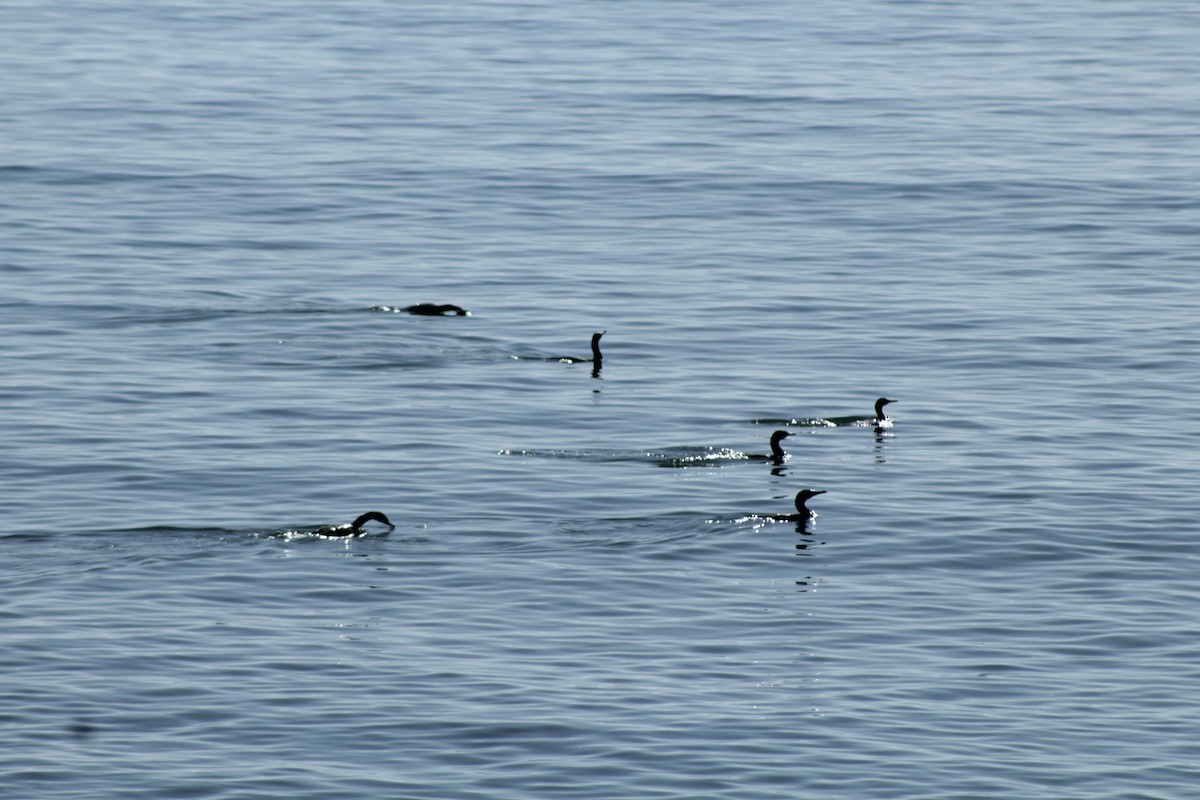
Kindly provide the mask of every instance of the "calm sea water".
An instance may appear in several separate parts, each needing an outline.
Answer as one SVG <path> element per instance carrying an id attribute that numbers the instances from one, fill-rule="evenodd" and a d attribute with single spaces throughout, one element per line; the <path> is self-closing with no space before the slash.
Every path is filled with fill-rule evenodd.
<path id="1" fill-rule="evenodd" d="M 1200 153 L 1200 12 L 1192 3 L 625 3 L 129 2 L 76 0 L 0 7 L 0 364 L 0 555 L 0 794 L 17 798 L 900 798 L 1186 798 L 1200 782 L 1196 411 Z M 302 533 L 377 508 L 397 527 L 346 541 Z M 810 524 L 771 521 L 803 487 L 823 488 Z M 432 318 L 377 309 L 424 301 L 462 304 L 471 316 Z M 784 465 L 747 462 L 777 427 L 791 431 Z M 896 399 L 890 431 L 852 424 L 882 394 Z M 593 330 L 605 329 L 603 369 L 543 359 L 586 352 Z"/>

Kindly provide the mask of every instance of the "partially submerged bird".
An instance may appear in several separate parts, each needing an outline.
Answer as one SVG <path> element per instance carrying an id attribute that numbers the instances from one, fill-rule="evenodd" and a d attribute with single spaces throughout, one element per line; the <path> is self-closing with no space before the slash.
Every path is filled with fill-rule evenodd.
<path id="1" fill-rule="evenodd" d="M 892 428 L 893 420 L 887 416 L 883 406 L 897 401 L 884 397 L 879 397 L 875 403 L 875 416 L 874 425 L 878 428 Z"/>
<path id="2" fill-rule="evenodd" d="M 559 356 L 546 358 L 545 361 L 555 361 L 565 363 L 594 363 L 596 370 L 600 369 L 602 362 L 602 355 L 599 346 L 599 341 L 606 331 L 602 330 L 594 333 L 591 339 L 592 358 L 569 356 Z"/>
<path id="3" fill-rule="evenodd" d="M 395 526 L 390 521 L 384 513 L 377 511 L 371 511 L 361 515 L 351 523 L 344 523 L 320 527 L 311 532 L 316 535 L 336 537 L 361 535 L 363 526 L 369 522 L 376 521 L 388 526 L 390 530 L 394 530 Z"/>
<path id="4" fill-rule="evenodd" d="M 469 311 L 459 306 L 451 304 L 442 304 L 420 303 L 405 307 L 401 310 L 411 314 L 433 316 L 456 315 L 461 316 L 470 315 Z"/>
<path id="5" fill-rule="evenodd" d="M 757 460 L 768 460 L 773 462 L 777 466 L 782 464 L 786 457 L 786 455 L 781 446 L 780 442 L 791 435 L 788 431 L 782 430 L 777 430 L 771 434 L 770 442 L 771 454 L 746 454 L 746 459 Z"/>
<path id="6" fill-rule="evenodd" d="M 796 495 L 794 501 L 797 512 L 796 514 L 780 514 L 770 515 L 770 518 L 779 521 L 797 521 L 801 522 L 812 518 L 816 516 L 816 512 L 808 508 L 806 504 L 808 500 L 820 494 L 826 493 L 826 490 L 819 490 L 805 489 L 799 491 Z"/>

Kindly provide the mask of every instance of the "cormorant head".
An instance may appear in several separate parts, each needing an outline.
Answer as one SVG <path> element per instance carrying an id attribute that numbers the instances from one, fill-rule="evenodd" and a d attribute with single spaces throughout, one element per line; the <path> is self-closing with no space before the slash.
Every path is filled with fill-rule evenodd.
<path id="1" fill-rule="evenodd" d="M 817 490 L 805 489 L 800 491 L 796 494 L 795 501 L 795 505 L 798 511 L 802 513 L 810 512 L 806 506 L 806 502 L 813 497 L 826 492 L 826 490 Z"/>

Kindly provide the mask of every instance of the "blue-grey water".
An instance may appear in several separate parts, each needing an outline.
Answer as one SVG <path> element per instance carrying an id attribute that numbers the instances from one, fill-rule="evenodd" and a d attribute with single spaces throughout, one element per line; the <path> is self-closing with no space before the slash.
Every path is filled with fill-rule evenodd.
<path id="1" fill-rule="evenodd" d="M 0 795 L 25 799 L 863 798 L 1191 798 L 1200 784 L 1200 638 L 1197 363 L 1200 346 L 1200 10 L 1191 2 L 946 3 L 942 2 L 305 2 L 73 0 L 0 6 Z M 304 533 L 375 508 L 396 524 L 347 540 Z M 776 521 L 803 487 L 822 488 L 812 523 Z M 777 427 L 791 431 L 784 465 L 746 461 Z M 587 351 L 591 332 L 605 329 L 603 368 L 543 360 Z M 421 317 L 393 310 L 418 301 L 461 304 L 471 316 Z M 858 424 L 882 394 L 894 399 L 891 430 Z"/>

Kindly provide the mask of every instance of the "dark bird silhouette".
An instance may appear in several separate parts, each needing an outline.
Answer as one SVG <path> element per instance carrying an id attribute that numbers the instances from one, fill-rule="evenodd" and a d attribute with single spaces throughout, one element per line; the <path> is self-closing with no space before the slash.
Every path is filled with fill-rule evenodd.
<path id="1" fill-rule="evenodd" d="M 408 313 L 417 315 L 436 316 L 453 315 L 462 316 L 469 315 L 469 311 L 459 306 L 451 304 L 443 304 L 421 303 L 404 307 L 402 310 Z"/>
<path id="2" fill-rule="evenodd" d="M 393 531 L 395 527 L 385 514 L 378 511 L 371 511 L 361 515 L 351 523 L 344 523 L 320 527 L 313 531 L 314 534 L 333 537 L 352 536 L 360 535 L 362 527 L 368 522 L 375 521 L 388 526 Z"/>
<path id="3" fill-rule="evenodd" d="M 558 356 L 546 358 L 545 361 L 555 361 L 565 363 L 594 363 L 594 370 L 599 370 L 602 364 L 602 356 L 599 345 L 600 339 L 607 332 L 602 330 L 594 333 L 591 339 L 592 358 L 569 356 Z"/>
<path id="4" fill-rule="evenodd" d="M 747 459 L 763 461 L 770 461 L 777 466 L 784 462 L 786 455 L 781 446 L 780 442 L 791 435 L 788 431 L 782 430 L 777 430 L 771 434 L 770 442 L 771 454 L 745 454 Z"/>
<path id="5" fill-rule="evenodd" d="M 770 515 L 770 518 L 781 521 L 789 521 L 802 522 L 816 516 L 816 512 L 808 508 L 806 504 L 808 500 L 820 494 L 826 493 L 826 490 L 819 490 L 805 489 L 799 491 L 796 495 L 794 501 L 797 512 L 796 514 L 780 514 Z"/>

